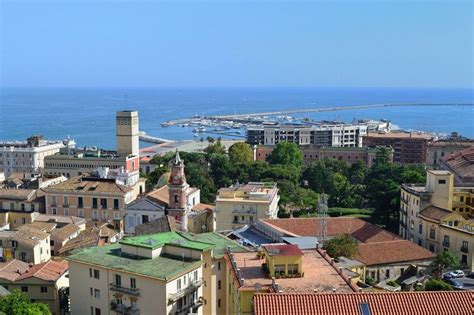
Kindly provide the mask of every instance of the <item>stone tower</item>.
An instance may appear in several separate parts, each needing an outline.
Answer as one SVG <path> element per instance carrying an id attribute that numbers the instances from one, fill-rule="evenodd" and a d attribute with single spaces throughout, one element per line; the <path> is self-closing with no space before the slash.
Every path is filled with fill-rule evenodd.
<path id="1" fill-rule="evenodd" d="M 117 152 L 122 156 L 126 156 L 130 155 L 139 156 L 139 126 L 138 111 L 119 111 L 116 115 L 116 138 Z"/>
<path id="2" fill-rule="evenodd" d="M 181 159 L 177 150 L 174 159 L 170 163 L 171 172 L 168 184 L 169 196 L 169 208 L 170 212 L 185 212 L 187 205 L 187 193 L 189 186 L 186 181 L 184 170 L 184 163 Z M 182 210 L 180 211 L 172 211 L 174 210 Z"/>

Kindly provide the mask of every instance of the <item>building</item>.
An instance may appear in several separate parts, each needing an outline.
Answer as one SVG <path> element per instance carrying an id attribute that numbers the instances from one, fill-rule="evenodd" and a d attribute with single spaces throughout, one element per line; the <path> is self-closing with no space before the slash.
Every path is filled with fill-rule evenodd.
<path id="1" fill-rule="evenodd" d="M 125 208 L 125 234 L 134 234 L 136 226 L 165 216 L 165 207 L 159 204 L 158 204 L 147 198 L 139 198 L 134 201 L 128 204 Z"/>
<path id="2" fill-rule="evenodd" d="M 452 140 L 448 139 L 444 140 L 435 141 L 428 143 L 427 152 L 427 161 L 426 161 L 428 168 L 433 169 L 440 169 L 440 159 L 441 159 L 447 156 L 450 156 L 458 152 L 474 146 L 474 140 L 460 140 L 456 139 Z"/>
<path id="3" fill-rule="evenodd" d="M 61 182 L 67 180 L 67 178 L 61 175 L 51 175 L 33 174 L 17 173 L 13 173 L 5 180 L 4 185 L 5 188 L 22 189 L 41 189 Z"/>
<path id="4" fill-rule="evenodd" d="M 117 151 L 119 155 L 124 156 L 139 156 L 139 120 L 137 111 L 119 111 L 116 115 L 116 139 Z"/>
<path id="5" fill-rule="evenodd" d="M 362 137 L 366 135 L 368 128 L 367 124 L 348 124 L 333 122 L 327 122 L 317 126 L 306 124 L 265 124 L 261 126 L 250 126 L 247 130 L 246 142 L 253 145 L 262 145 L 273 146 L 281 142 L 292 142 L 298 145 L 308 145 L 330 147 L 362 147 Z"/>
<path id="6" fill-rule="evenodd" d="M 68 269 L 68 265 L 66 261 L 54 261 L 50 260 L 46 262 L 37 265 L 33 265 L 17 260 L 11 260 L 4 263 L 0 263 L 0 285 L 8 289 L 9 291 L 18 290 L 27 295 L 29 299 L 35 302 L 45 304 L 48 306 L 52 314 L 67 314 L 68 306 L 68 290 L 69 286 Z"/>
<path id="7" fill-rule="evenodd" d="M 428 291 L 424 292 L 406 292 L 388 293 L 384 292 L 358 293 L 304 294 L 287 294 L 273 293 L 256 295 L 254 301 L 254 315 L 284 315 L 288 314 L 299 315 L 324 315 L 333 314 L 356 315 L 418 315 L 433 314 L 468 315 L 473 313 L 472 303 L 473 293 L 468 291 L 439 291 L 433 292 Z"/>
<path id="8" fill-rule="evenodd" d="M 434 135 L 418 132 L 392 131 L 390 132 L 368 132 L 363 138 L 363 145 L 368 147 L 377 146 L 389 146 L 393 148 L 394 152 L 393 162 L 399 164 L 422 164 L 427 162 L 428 143 L 434 139 Z"/>
<path id="9" fill-rule="evenodd" d="M 50 235 L 47 233 L 26 225 L 21 227 L 17 230 L 8 230 L 0 231 L 0 249 L 1 259 L 4 261 L 8 261 L 13 259 L 17 259 L 27 263 L 38 264 L 49 261 L 51 257 L 50 244 Z"/>
<path id="10" fill-rule="evenodd" d="M 400 199 L 400 236 L 408 240 L 426 248 L 435 253 L 450 249 L 469 269 L 474 270 L 473 260 L 474 234 L 474 187 L 454 186 L 454 175 L 448 171 L 440 170 L 429 170 L 427 174 L 426 184 L 402 184 Z"/>
<path id="11" fill-rule="evenodd" d="M 358 244 L 358 253 L 352 258 L 359 263 L 363 263 L 363 267 L 349 268 L 353 273 L 352 277 L 365 281 L 370 277 L 377 284 L 384 281 L 398 279 L 410 265 L 416 265 L 421 272 L 428 267 L 435 255 L 431 252 L 377 226 L 357 218 L 347 217 L 331 217 L 326 219 L 328 239 L 340 235 L 350 235 Z M 267 219 L 258 221 L 254 227 L 260 235 L 265 236 L 275 242 L 292 243 L 293 238 L 298 245 L 300 237 L 320 237 L 321 222 L 319 218 L 291 218 L 287 219 Z"/>
<path id="12" fill-rule="evenodd" d="M 87 173 L 92 173 L 100 168 L 104 169 L 117 170 L 121 169 L 125 172 L 129 173 L 134 172 L 139 172 L 140 168 L 139 145 L 139 124 L 137 111 L 120 111 L 116 113 L 116 137 L 117 151 L 109 151 L 92 148 L 77 149 L 72 147 L 69 147 L 60 153 L 50 156 L 45 161 L 45 165 L 44 174 L 59 174 L 69 178 L 81 175 Z"/>
<path id="13" fill-rule="evenodd" d="M 115 245 L 88 248 L 69 256 L 71 287 L 71 314 L 113 314 L 117 313 L 134 314 L 186 314 L 190 312 L 197 314 L 222 314 L 226 308 L 225 291 L 227 287 L 224 251 L 229 247 L 234 251 L 244 251 L 242 247 L 217 233 L 207 233 L 195 235 L 187 233 L 169 232 L 125 238 Z"/>
<path id="14" fill-rule="evenodd" d="M 454 176 L 454 180 L 457 185 L 461 185 L 474 186 L 474 146 L 473 146 L 444 157 L 440 159 L 440 168 L 452 172 Z"/>
<path id="15" fill-rule="evenodd" d="M 279 244 L 264 244 L 262 252 L 235 253 L 231 252 L 226 253 L 229 289 L 227 293 L 227 314 L 253 314 L 253 298 L 258 295 L 275 292 L 280 294 L 289 293 L 295 293 L 302 294 L 306 293 L 343 292 L 348 293 L 358 290 L 335 264 L 315 250 L 300 250 L 297 245 Z"/>
<path id="16" fill-rule="evenodd" d="M 61 246 L 55 253 L 58 256 L 66 256 L 75 250 L 80 249 L 92 247 L 103 246 L 108 244 L 112 244 L 117 242 L 121 236 L 120 233 L 111 228 L 106 224 L 102 224 L 104 225 L 90 227 L 85 230 L 80 232 L 77 236 L 71 239 Z"/>
<path id="17" fill-rule="evenodd" d="M 125 207 L 145 191 L 144 179 L 135 178 L 129 182 L 122 180 L 117 176 L 116 178 L 105 178 L 80 175 L 59 184 L 45 188 L 47 214 L 57 215 L 72 216 L 83 218 L 97 226 L 106 223 L 111 223 L 118 231 L 123 231 L 123 219 L 125 215 Z"/>
<path id="18" fill-rule="evenodd" d="M 44 166 L 44 161 L 45 157 L 58 153 L 60 149 L 68 145 L 70 141 L 52 141 L 46 140 L 41 136 L 37 135 L 29 137 L 26 141 L 6 142 L 0 142 L 0 172 L 3 172 L 7 178 L 14 172 L 28 174 L 37 174 L 41 172 Z"/>
<path id="19" fill-rule="evenodd" d="M 159 181 L 167 182 L 163 186 L 148 193 L 147 198 L 165 208 L 165 214 L 173 217 L 178 225 L 180 230 L 196 233 L 209 232 L 215 231 L 214 207 L 200 202 L 200 190 L 194 187 L 190 187 L 186 180 L 185 171 L 185 166 L 184 161 L 180 158 L 178 150 L 175 156 L 170 163 L 170 173 L 164 174 Z"/>
<path id="20" fill-rule="evenodd" d="M 11 228 L 15 229 L 21 225 L 33 222 L 40 212 L 45 212 L 45 198 L 42 190 L 28 189 L 14 189 L 4 188 L 0 190 L 0 224 L 4 224 L 9 223 Z"/>
<path id="21" fill-rule="evenodd" d="M 226 188 L 219 189 L 216 198 L 215 217 L 216 215 L 216 231 L 222 231 L 233 230 L 240 227 L 257 222 L 257 220 L 267 218 L 277 218 L 279 197 L 277 183 L 250 182 L 244 185 L 236 184 Z"/>
<path id="22" fill-rule="evenodd" d="M 300 146 L 300 150 L 302 151 L 305 163 L 308 164 L 326 158 L 338 159 L 346 162 L 350 164 L 356 164 L 359 160 L 371 168 L 380 149 L 376 147 L 362 147 L 320 147 L 309 145 L 311 146 Z M 255 160 L 265 161 L 276 146 L 259 146 L 255 148 Z M 391 152 L 388 157 L 390 161 L 393 161 L 393 149 L 389 148 Z"/>

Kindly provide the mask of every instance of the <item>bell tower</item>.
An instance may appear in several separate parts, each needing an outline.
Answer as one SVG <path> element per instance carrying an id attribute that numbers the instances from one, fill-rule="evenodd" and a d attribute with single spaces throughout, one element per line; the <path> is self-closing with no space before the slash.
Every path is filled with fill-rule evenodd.
<path id="1" fill-rule="evenodd" d="M 184 170 L 184 163 L 181 159 L 177 150 L 174 159 L 170 163 L 171 173 L 168 184 L 169 196 L 169 210 L 186 210 L 187 202 L 187 193 L 189 186 L 186 181 Z"/>

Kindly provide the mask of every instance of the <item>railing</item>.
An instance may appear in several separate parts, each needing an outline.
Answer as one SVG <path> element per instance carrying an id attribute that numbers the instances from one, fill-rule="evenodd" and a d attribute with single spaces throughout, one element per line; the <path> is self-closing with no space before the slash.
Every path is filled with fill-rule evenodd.
<path id="1" fill-rule="evenodd" d="M 192 304 L 188 306 L 182 308 L 178 310 L 177 309 L 177 314 L 181 315 L 181 314 L 185 315 L 186 314 L 193 313 L 197 313 L 198 309 L 203 305 L 203 301 L 201 297 L 200 299 L 196 301 Z"/>
<path id="2" fill-rule="evenodd" d="M 250 214 L 256 214 L 256 210 L 251 210 L 237 209 L 233 209 L 232 213 Z"/>
<path id="3" fill-rule="evenodd" d="M 445 247 L 449 247 L 450 245 L 450 243 L 445 241 L 444 240 L 442 245 Z"/>
<path id="4" fill-rule="evenodd" d="M 466 253 L 468 253 L 468 247 L 463 246 L 460 248 L 461 252 Z"/>
<path id="5" fill-rule="evenodd" d="M 110 286 L 110 290 L 124 293 L 135 296 L 139 296 L 140 294 L 140 290 L 137 288 L 131 288 L 125 287 L 111 283 Z"/>
<path id="6" fill-rule="evenodd" d="M 168 295 L 168 300 L 173 302 L 179 299 L 189 293 L 199 288 L 203 284 L 203 280 L 202 278 L 190 283 L 188 283 L 190 284 L 186 287 L 179 290 L 175 293 L 172 293 Z"/>
<path id="7" fill-rule="evenodd" d="M 127 306 L 123 304 L 119 303 L 115 302 L 117 301 L 112 301 L 111 304 L 111 309 L 119 314 L 128 315 L 139 315 L 140 313 L 140 309 L 135 306 Z"/>

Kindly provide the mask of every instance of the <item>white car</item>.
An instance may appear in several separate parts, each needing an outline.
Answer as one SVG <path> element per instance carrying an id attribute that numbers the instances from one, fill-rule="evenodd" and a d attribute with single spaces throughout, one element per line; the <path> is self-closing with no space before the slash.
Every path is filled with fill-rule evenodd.
<path id="1" fill-rule="evenodd" d="M 452 271 L 448 273 L 451 276 L 455 278 L 461 278 L 465 276 L 464 272 L 461 270 L 454 270 L 456 271 Z"/>

